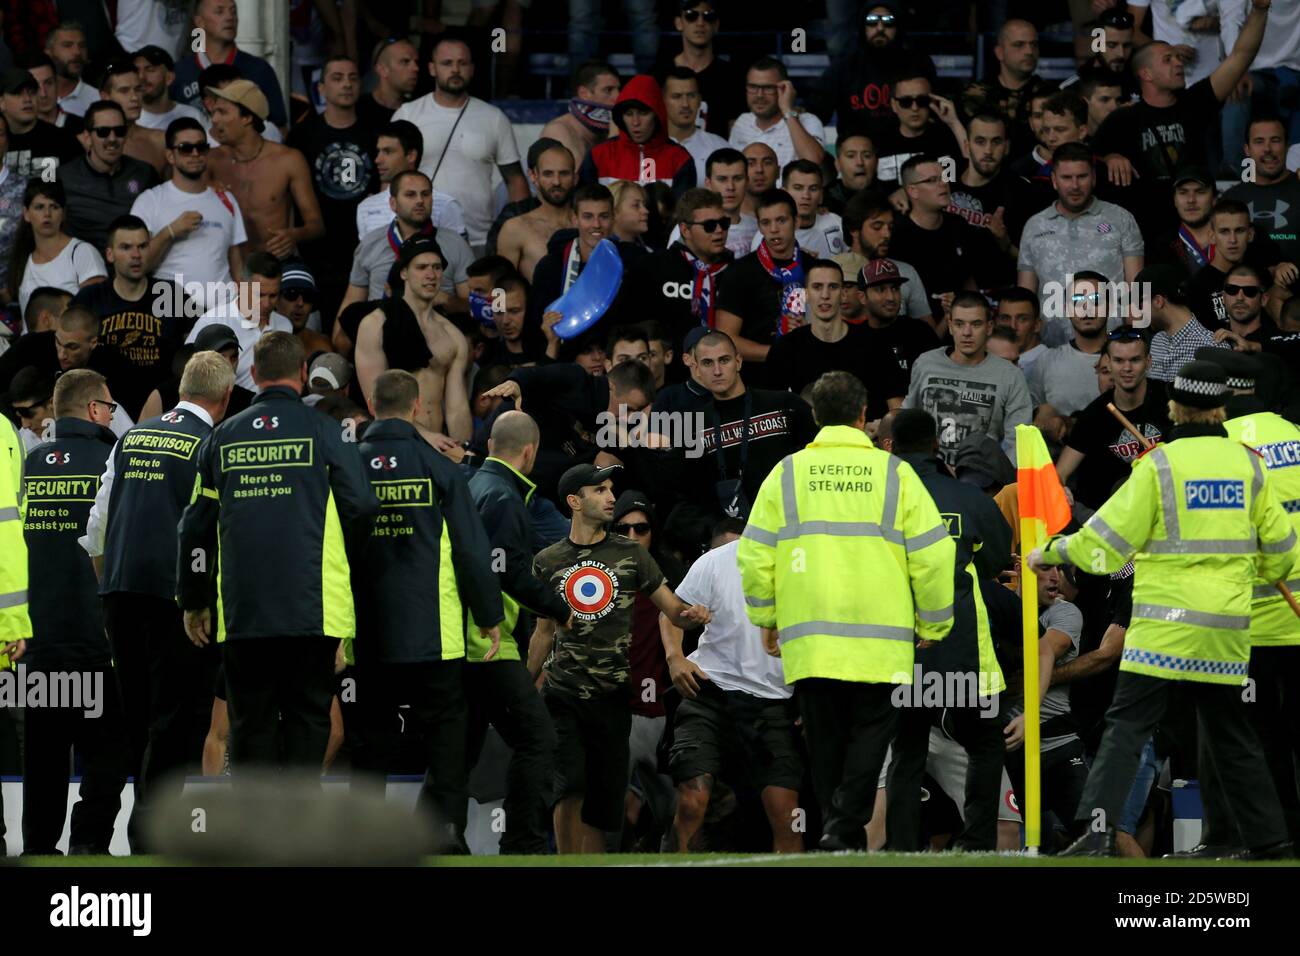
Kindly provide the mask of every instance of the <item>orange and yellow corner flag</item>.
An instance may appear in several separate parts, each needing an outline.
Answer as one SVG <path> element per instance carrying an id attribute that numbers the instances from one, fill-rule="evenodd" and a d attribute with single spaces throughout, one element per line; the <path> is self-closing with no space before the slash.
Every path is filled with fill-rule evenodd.
<path id="1" fill-rule="evenodd" d="M 1069 523 L 1071 512 L 1064 490 L 1041 433 L 1035 426 L 1019 425 L 1016 430 L 1017 472 L 1017 486 L 1021 521 L 1030 520 L 1036 523 L 1035 547 L 1049 536 L 1061 530 Z"/>
<path id="2" fill-rule="evenodd" d="M 1045 542 L 1048 536 L 1061 530 L 1070 522 L 1071 510 L 1063 488 L 1040 431 L 1035 426 L 1019 425 L 1016 430 L 1017 482 L 1021 555 L 1026 556 Z M 1020 576 L 1024 664 L 1024 729 L 1025 789 L 1022 816 L 1025 828 L 1025 841 L 1029 854 L 1036 854 L 1041 842 L 1040 694 L 1034 691 L 1041 687 L 1038 664 L 1039 622 L 1037 579 L 1022 563 Z"/>

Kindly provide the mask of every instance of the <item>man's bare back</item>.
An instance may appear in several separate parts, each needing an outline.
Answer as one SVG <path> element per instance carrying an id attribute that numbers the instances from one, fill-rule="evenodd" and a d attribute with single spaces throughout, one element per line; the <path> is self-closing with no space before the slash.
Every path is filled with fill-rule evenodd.
<path id="1" fill-rule="evenodd" d="M 161 180 L 165 180 L 168 165 L 165 154 L 165 135 L 163 131 L 132 125 L 129 130 L 123 154 L 147 163 L 153 167 Z"/>
<path id="2" fill-rule="evenodd" d="M 585 127 L 571 115 L 566 113 L 549 121 L 542 129 L 539 138 L 553 138 L 563 144 L 574 156 L 576 170 L 580 169 L 592 145 L 589 138 L 585 134 Z"/>
<path id="3" fill-rule="evenodd" d="M 271 233 L 291 227 L 293 207 L 291 188 L 297 166 L 306 167 L 301 155 L 297 150 L 263 139 L 261 148 L 246 162 L 237 161 L 230 146 L 220 146 L 211 153 L 208 165 L 211 185 L 233 192 L 242 210 L 248 237 L 247 253 L 264 250 Z"/>
<path id="4" fill-rule="evenodd" d="M 544 205 L 529 212 L 505 221 L 498 239 L 498 253 L 512 261 L 523 276 L 531 282 L 536 265 L 547 252 L 547 244 L 556 231 L 573 226 L 572 215 L 566 209 L 562 223 L 557 223 L 553 211 Z"/>

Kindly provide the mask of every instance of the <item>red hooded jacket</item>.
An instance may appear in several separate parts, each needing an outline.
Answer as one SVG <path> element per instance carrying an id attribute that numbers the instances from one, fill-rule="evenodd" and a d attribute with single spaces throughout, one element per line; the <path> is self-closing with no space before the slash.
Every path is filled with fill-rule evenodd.
<path id="1" fill-rule="evenodd" d="M 613 109 L 613 119 L 621 134 L 615 138 L 598 144 L 590 151 L 581 168 L 579 178 L 581 183 L 599 182 L 606 185 L 618 180 L 627 180 L 643 184 L 658 181 L 670 184 L 675 194 L 696 185 L 695 164 L 688 150 L 668 139 L 666 111 L 659 86 L 651 75 L 636 75 L 624 86 Z M 656 129 L 650 139 L 642 145 L 633 142 L 623 123 L 623 114 L 633 102 L 652 110 L 656 118 Z"/>

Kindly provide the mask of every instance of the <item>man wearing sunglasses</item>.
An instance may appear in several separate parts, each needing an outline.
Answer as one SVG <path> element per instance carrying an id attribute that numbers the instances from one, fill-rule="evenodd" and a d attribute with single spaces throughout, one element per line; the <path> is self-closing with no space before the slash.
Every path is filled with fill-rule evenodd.
<path id="1" fill-rule="evenodd" d="M 1066 310 L 1073 334 L 1069 342 L 1050 349 L 1034 362 L 1026 377 L 1031 399 L 1035 407 L 1035 422 L 1044 433 L 1059 440 L 1067 433 L 1075 415 L 1098 396 L 1098 385 L 1095 369 L 1106 342 L 1108 320 L 1115 312 L 1108 278 L 1098 272 L 1082 271 L 1075 275 Z"/>
<path id="2" fill-rule="evenodd" d="M 234 196 L 207 184 L 206 175 L 210 148 L 204 128 L 198 120 L 186 116 L 173 121 L 165 132 L 168 162 L 172 171 L 170 180 L 138 195 L 130 212 L 144 221 L 151 234 L 145 265 L 157 278 L 186 283 L 198 309 L 205 312 L 224 302 L 224 291 L 242 270 L 246 234 L 241 208 Z"/>
<path id="3" fill-rule="evenodd" d="M 912 156 L 923 153 L 934 156 L 954 174 L 963 157 L 962 145 L 966 140 L 966 133 L 957 116 L 957 112 L 951 101 L 932 92 L 931 80 L 921 72 L 913 70 L 901 73 L 896 78 L 892 89 L 891 104 L 895 119 L 893 123 L 882 122 L 878 139 L 878 177 L 882 182 L 893 183 L 901 179 L 901 166 Z"/>
<path id="4" fill-rule="evenodd" d="M 58 178 L 67 196 L 65 228 L 69 234 L 92 244 L 101 251 L 107 246 L 107 225 L 120 216 L 128 214 L 137 196 L 158 183 L 154 167 L 124 154 L 129 127 L 124 109 L 115 102 L 102 100 L 89 107 L 85 114 L 85 130 L 80 136 L 87 149 L 86 155 L 59 166 Z"/>
<path id="5" fill-rule="evenodd" d="M 839 134 L 845 135 L 851 130 L 873 132 L 878 125 L 891 123 L 894 115 L 891 106 L 891 87 L 896 76 L 903 70 L 918 71 L 932 80 L 935 75 L 934 64 L 927 55 L 908 50 L 902 36 L 902 5 L 896 0 L 879 0 L 866 3 L 860 23 L 862 31 L 859 42 L 850 43 L 848 55 L 835 58 L 820 80 L 817 113 L 826 120 L 836 113 Z M 849 40 L 858 39 L 846 31 Z"/>
<path id="6" fill-rule="evenodd" d="M 640 321 L 649 303 L 655 303 L 654 318 L 666 326 L 674 344 L 673 351 L 681 356 L 684 336 L 694 327 L 712 327 L 716 318 L 719 285 L 723 274 L 733 261 L 732 253 L 726 247 L 731 218 L 724 212 L 721 195 L 711 190 L 694 187 L 683 194 L 674 211 L 681 237 L 667 249 L 638 259 L 626 275 L 616 310 L 619 321 Z M 674 374 L 669 377 L 676 382 L 685 376 Z"/>
<path id="7" fill-rule="evenodd" d="M 289 319 L 294 333 L 302 343 L 305 351 L 309 356 L 319 351 L 333 351 L 330 339 L 320 332 L 321 314 L 316 310 L 319 299 L 316 282 L 306 262 L 297 258 L 284 261 L 282 267 L 281 280 L 275 311 Z"/>
<path id="8" fill-rule="evenodd" d="M 1246 352 L 1257 352 L 1262 350 L 1264 342 L 1278 331 L 1271 319 L 1264 312 L 1269 299 L 1268 289 L 1269 283 L 1261 278 L 1261 271 L 1251 264 L 1243 263 L 1230 268 L 1221 291 L 1228 326 L 1214 331 L 1214 339 L 1219 342 L 1229 342 L 1234 349 Z"/>
<path id="9" fill-rule="evenodd" d="M 1188 288 L 1192 308 L 1201 322 L 1213 332 L 1227 326 L 1228 316 L 1223 290 L 1228 272 L 1237 265 L 1248 263 L 1263 267 L 1266 263 L 1273 277 L 1270 300 L 1266 305 L 1273 316 L 1290 294 L 1290 290 L 1300 272 L 1294 263 L 1278 261 L 1280 254 L 1272 242 L 1257 236 L 1251 221 L 1250 208 L 1240 201 L 1224 198 L 1215 203 L 1210 218 L 1213 242 L 1209 262 L 1191 275 Z"/>
<path id="10" fill-rule="evenodd" d="M 29 451 L 43 440 L 47 428 L 53 424 L 53 413 L 52 396 L 55 379 L 51 373 L 31 366 L 20 369 L 14 376 L 7 391 L 8 403 L 16 418 L 24 452 Z"/>
<path id="11" fill-rule="evenodd" d="M 717 7 L 711 0 L 679 0 L 679 10 L 673 22 L 682 39 L 681 50 L 669 59 L 660 63 L 654 74 L 662 81 L 673 66 L 688 68 L 695 74 L 699 85 L 700 105 L 697 121 L 707 132 L 726 137 L 732 121 L 744 110 L 745 104 L 742 95 L 744 77 L 732 62 L 717 56 L 713 48 L 713 39 L 720 28 L 720 19 Z"/>

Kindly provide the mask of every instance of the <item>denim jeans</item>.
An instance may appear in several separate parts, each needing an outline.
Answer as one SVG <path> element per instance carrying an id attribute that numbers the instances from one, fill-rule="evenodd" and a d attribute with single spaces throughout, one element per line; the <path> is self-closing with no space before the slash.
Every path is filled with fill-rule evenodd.
<path id="1" fill-rule="evenodd" d="M 604 26 L 601 11 L 601 0 L 569 0 L 569 51 L 572 69 L 576 69 L 584 61 L 597 58 L 600 32 Z M 659 35 L 655 0 L 622 0 L 632 37 L 632 47 L 638 73 L 652 73 L 658 49 Z"/>
<path id="2" fill-rule="evenodd" d="M 1142 750 L 1138 769 L 1131 789 L 1123 810 L 1117 829 L 1130 835 L 1134 835 L 1139 824 L 1158 770 L 1153 740 L 1148 740 Z"/>

